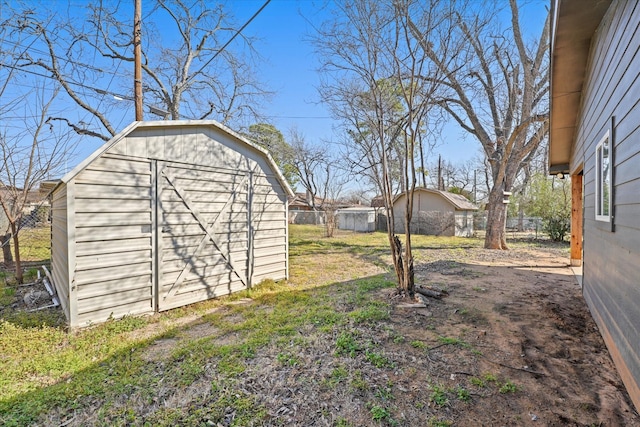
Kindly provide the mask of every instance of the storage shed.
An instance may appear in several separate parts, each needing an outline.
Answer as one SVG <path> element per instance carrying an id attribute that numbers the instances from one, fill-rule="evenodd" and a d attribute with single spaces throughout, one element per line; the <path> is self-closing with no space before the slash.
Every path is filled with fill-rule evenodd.
<path id="1" fill-rule="evenodd" d="M 462 195 L 449 192 L 421 187 L 414 190 L 413 211 L 411 225 L 413 234 L 471 237 L 474 233 L 473 222 L 473 213 L 479 209 Z M 404 215 L 406 203 L 406 194 L 402 193 L 393 200 L 393 207 L 395 219 L 395 232 L 404 234 Z"/>
<path id="2" fill-rule="evenodd" d="M 109 141 L 62 178 L 52 191 L 52 273 L 54 284 L 70 326 L 83 326 L 123 316 L 161 311 L 246 289 L 266 278 L 283 279 L 288 277 L 287 198 L 293 193 L 269 154 L 233 131 L 214 121 L 157 121 L 133 123 Z"/>
<path id="3" fill-rule="evenodd" d="M 365 207 L 354 207 L 348 208 L 338 209 L 336 213 L 338 229 L 355 231 L 360 232 L 371 232 L 375 231 L 376 217 L 376 213 L 375 208 Z"/>
<path id="4" fill-rule="evenodd" d="M 551 109 L 549 160 L 551 173 L 571 176 L 572 192 L 571 264 L 582 269 L 582 288 L 584 297 L 636 408 L 640 409 L 640 221 L 640 80 L 640 2 L 625 0 L 555 0 L 554 5 L 554 28 L 552 40 Z"/>

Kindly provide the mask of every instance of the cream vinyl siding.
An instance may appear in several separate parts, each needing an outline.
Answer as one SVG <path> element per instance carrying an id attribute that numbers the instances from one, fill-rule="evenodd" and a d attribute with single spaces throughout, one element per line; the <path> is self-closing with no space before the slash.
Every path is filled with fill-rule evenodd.
<path id="1" fill-rule="evenodd" d="M 52 193 L 53 218 L 52 257 L 55 284 L 71 326 L 84 326 L 108 319 L 169 309 L 245 289 L 266 278 L 277 280 L 288 278 L 288 259 L 287 197 L 293 194 L 272 159 L 262 150 L 216 122 L 175 122 L 136 122 L 115 137 L 66 176 Z"/>

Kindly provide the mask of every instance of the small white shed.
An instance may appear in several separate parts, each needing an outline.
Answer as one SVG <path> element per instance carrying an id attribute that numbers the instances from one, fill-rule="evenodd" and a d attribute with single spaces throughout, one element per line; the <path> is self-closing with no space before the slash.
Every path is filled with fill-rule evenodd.
<path id="1" fill-rule="evenodd" d="M 127 315 L 161 311 L 246 289 L 266 278 L 277 280 L 288 278 L 288 249 L 287 198 L 293 194 L 269 153 L 215 121 L 156 121 L 133 123 L 109 141 L 62 178 L 51 193 L 52 209 L 52 273 L 54 284 L 71 327 L 83 326 Z"/>
<path id="2" fill-rule="evenodd" d="M 366 207 L 356 207 L 352 208 L 348 208 L 338 209 L 336 213 L 338 229 L 347 230 L 351 230 L 359 232 L 371 232 L 375 231 L 375 223 L 376 217 L 374 208 Z"/>

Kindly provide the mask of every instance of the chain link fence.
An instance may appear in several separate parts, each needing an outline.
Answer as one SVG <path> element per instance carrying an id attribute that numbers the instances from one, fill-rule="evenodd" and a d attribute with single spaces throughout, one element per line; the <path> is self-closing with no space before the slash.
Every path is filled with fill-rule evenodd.
<path id="1" fill-rule="evenodd" d="M 521 233 L 525 233 L 530 236 L 536 238 L 542 238 L 546 237 L 543 225 L 543 221 L 541 217 L 516 216 L 516 217 L 507 217 L 506 228 L 507 232 L 512 234 Z M 475 213 L 473 217 L 474 223 L 474 230 L 482 232 L 486 231 L 487 219 L 487 211 L 480 211 Z"/>
<path id="2" fill-rule="evenodd" d="M 18 234 L 20 245 L 20 252 L 21 258 L 24 262 L 35 261 L 44 261 L 50 259 L 50 242 L 51 210 L 50 205 L 47 200 L 26 204 L 22 211 L 22 215 L 18 223 Z M 0 209 L 0 243 L 2 262 L 6 266 L 14 261 L 15 257 L 15 251 L 10 223 L 4 211 Z"/>

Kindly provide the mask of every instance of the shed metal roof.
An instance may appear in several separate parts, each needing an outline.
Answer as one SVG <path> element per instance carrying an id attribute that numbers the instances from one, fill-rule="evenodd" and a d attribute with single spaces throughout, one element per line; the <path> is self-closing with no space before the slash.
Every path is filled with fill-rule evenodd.
<path id="1" fill-rule="evenodd" d="M 444 198 L 453 205 L 456 210 L 478 210 L 478 207 L 467 199 L 467 198 L 461 195 L 445 191 L 421 187 L 415 189 L 415 192 L 424 192 L 438 195 Z M 406 193 L 402 193 L 394 198 L 394 205 L 398 199 Z"/>

